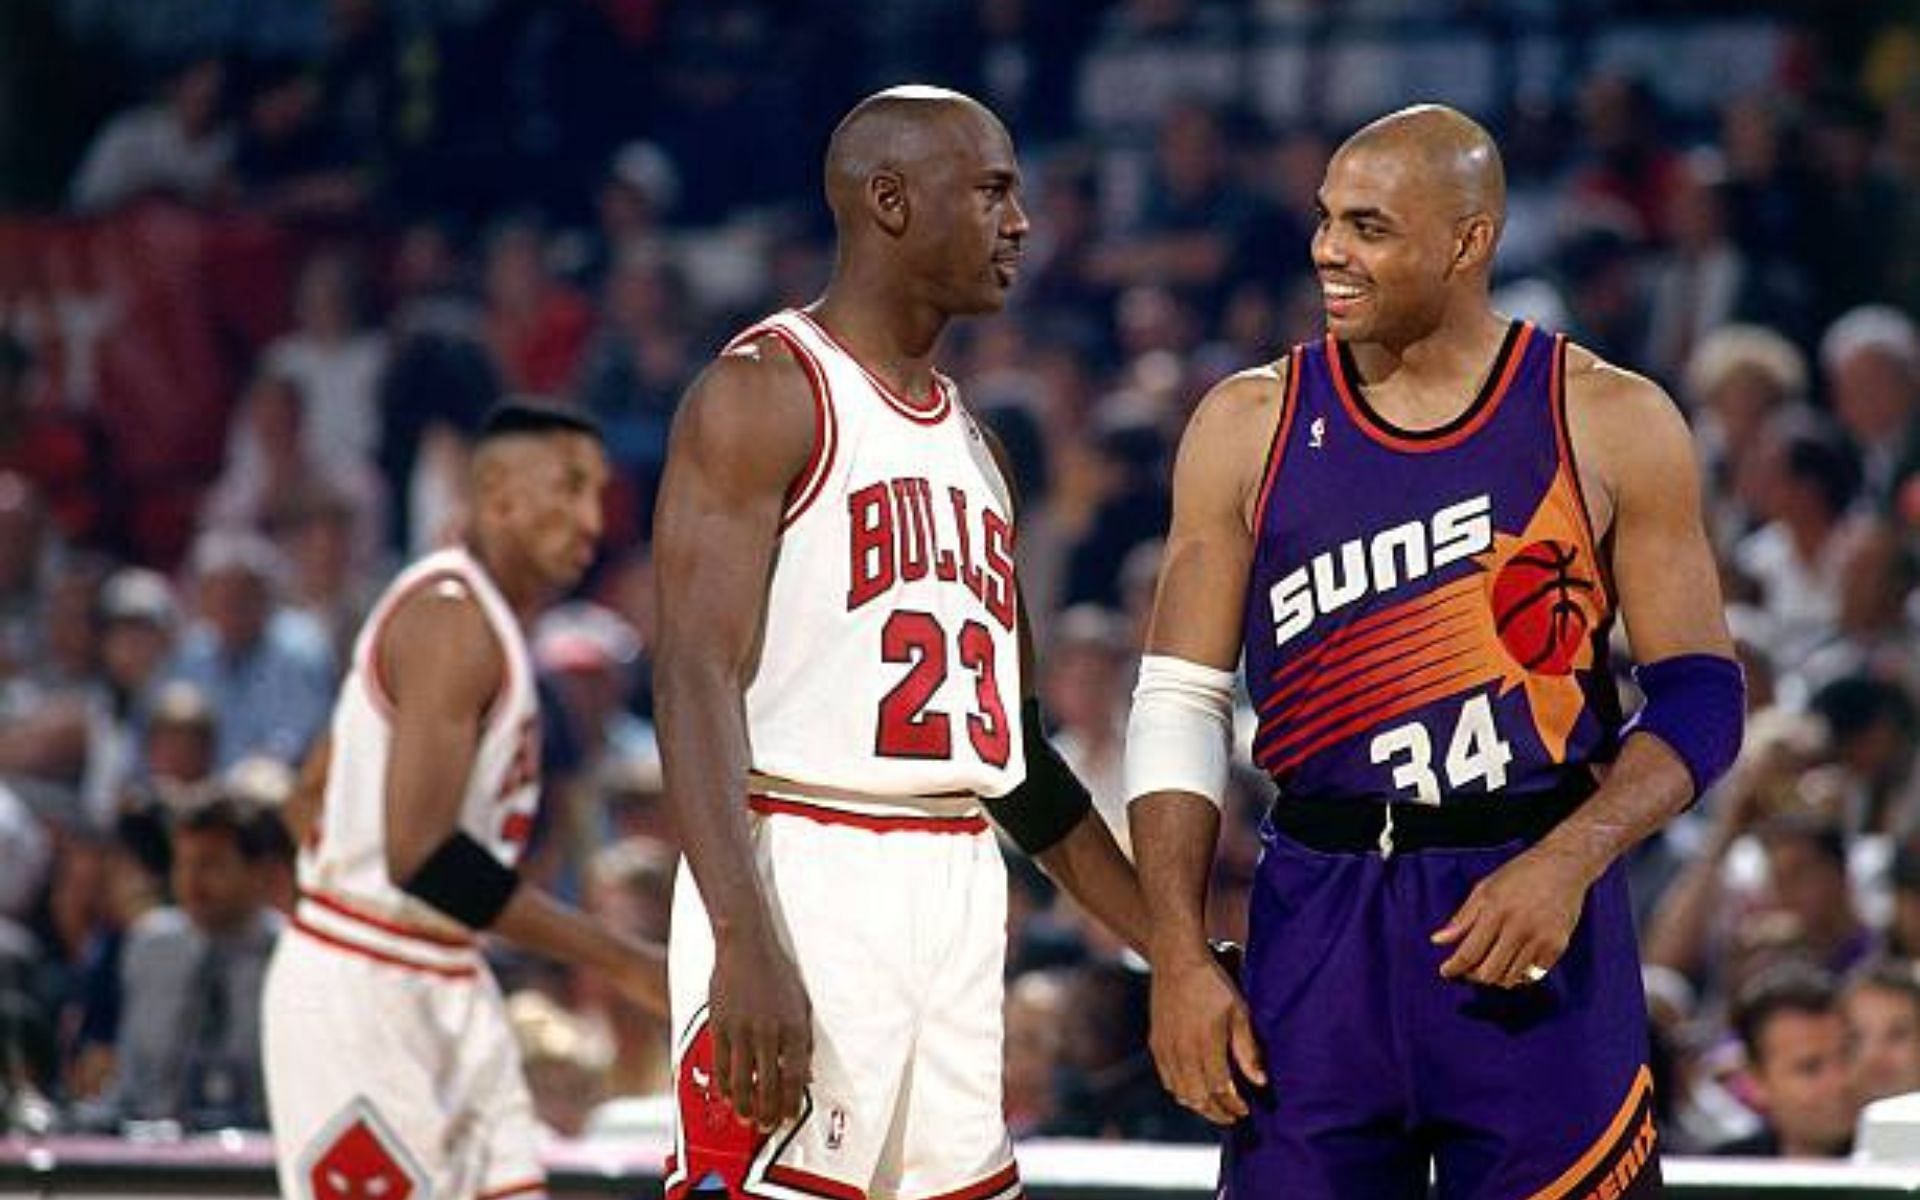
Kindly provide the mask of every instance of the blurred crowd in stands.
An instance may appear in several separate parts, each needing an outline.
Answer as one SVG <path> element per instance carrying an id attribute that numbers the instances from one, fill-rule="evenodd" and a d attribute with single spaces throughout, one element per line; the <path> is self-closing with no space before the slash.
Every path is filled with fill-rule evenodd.
<path id="1" fill-rule="evenodd" d="M 1502 137 L 1512 191 L 1498 301 L 1662 382 L 1692 421 L 1753 711 L 1735 772 L 1633 862 L 1668 1150 L 1843 1155 L 1862 1103 L 1920 1085 L 1920 194 L 1920 5 L 1704 2 L 1043 0 L 603 0 L 555 5 L 519 0 L 56 0 L 0 7 L 0 175 L 0 634 L 0 1125 L 151 1133 L 261 1124 L 257 984 L 293 889 L 294 848 L 274 812 L 328 710 L 361 613 L 401 561 L 459 533 L 466 434 L 496 398 L 530 393 L 576 403 L 604 422 L 618 470 L 604 554 L 585 587 L 532 631 L 546 702 L 544 815 L 533 871 L 614 924 L 662 940 L 675 861 L 649 713 L 649 508 L 678 396 L 728 333 L 759 314 L 815 296 L 832 264 L 816 165 L 835 116 L 871 87 L 912 77 L 969 88 L 1002 112 L 1019 140 L 1034 231 L 1011 313 L 952 331 L 942 363 L 1008 444 L 1019 477 L 1022 587 L 1043 640 L 1041 691 L 1062 748 L 1125 836 L 1119 753 L 1142 620 L 1168 515 L 1168 460 L 1190 406 L 1211 382 L 1318 334 L 1319 296 L 1305 250 L 1328 151 L 1365 116 L 1418 96 L 1461 102 Z M 1146 1050 L 1144 977 L 1031 867 L 1015 866 L 1008 995 L 1007 1106 L 1017 1134 L 1197 1140 L 1211 1132 L 1160 1094 Z M 590 978 L 502 959 L 543 1117 L 557 1133 L 658 1126 L 667 1034 Z M 1247 767 L 1226 823 L 1214 890 L 1217 932 L 1241 931 L 1269 786 Z"/>

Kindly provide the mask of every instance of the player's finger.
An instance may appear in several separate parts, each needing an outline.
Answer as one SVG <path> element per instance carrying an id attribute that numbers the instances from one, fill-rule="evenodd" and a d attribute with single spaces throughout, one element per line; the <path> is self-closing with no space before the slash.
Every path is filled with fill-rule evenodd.
<path id="1" fill-rule="evenodd" d="M 1518 935 L 1509 927 L 1495 942 L 1469 978 L 1484 985 L 1504 988 L 1509 987 L 1525 965 L 1524 956 L 1531 946 L 1530 940 Z"/>
<path id="2" fill-rule="evenodd" d="M 1229 1064 L 1230 1044 L 1229 1027 L 1221 1027 L 1203 1063 L 1205 1073 L 1204 1082 L 1208 1104 L 1208 1119 L 1224 1124 L 1230 1124 L 1247 1115 L 1247 1107 L 1234 1082 Z"/>
<path id="3" fill-rule="evenodd" d="M 781 1122 L 799 1115 L 811 1071 L 811 1043 L 810 1028 L 788 1029 L 782 1038 L 778 1064 L 778 1112 Z"/>
<path id="4" fill-rule="evenodd" d="M 751 1095 L 752 1049 L 750 1039 L 741 1035 L 731 1020 L 723 1022 L 715 1020 L 715 1071 L 722 1093 L 736 1117 L 746 1122 L 751 1119 Z"/>
<path id="5" fill-rule="evenodd" d="M 1440 974 L 1445 978 L 1457 978 L 1468 974 L 1482 961 L 1498 934 L 1498 927 L 1491 918 L 1475 921 L 1467 930 L 1464 937 L 1452 955 L 1441 965 Z"/>
<path id="6" fill-rule="evenodd" d="M 753 1078 L 753 1122 L 763 1132 L 772 1129 L 784 1115 L 780 1094 L 780 1063 L 781 1041 L 779 1023 L 767 1018 L 754 1029 Z"/>
<path id="7" fill-rule="evenodd" d="M 1445 945 L 1454 943 L 1464 936 L 1475 923 L 1482 907 L 1480 893 L 1476 888 L 1445 925 L 1433 932 L 1430 939 L 1433 944 Z"/>
<path id="8" fill-rule="evenodd" d="M 1233 1060 L 1242 1075 L 1255 1086 L 1264 1086 L 1267 1082 L 1262 1055 L 1251 1025 L 1250 1018 L 1244 1005 L 1236 1005 L 1232 1013 L 1230 1041 Z"/>

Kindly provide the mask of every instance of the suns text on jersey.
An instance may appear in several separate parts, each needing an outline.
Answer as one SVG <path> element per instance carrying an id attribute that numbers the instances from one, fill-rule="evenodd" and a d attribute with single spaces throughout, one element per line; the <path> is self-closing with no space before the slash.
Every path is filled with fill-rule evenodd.
<path id="1" fill-rule="evenodd" d="M 1012 630 L 1016 619 L 1012 525 L 990 506 L 976 506 L 966 489 L 949 486 L 937 501 L 933 485 L 923 477 L 899 477 L 862 486 L 847 495 L 850 542 L 850 577 L 846 608 L 850 612 L 887 593 L 898 583 L 911 583 L 929 577 L 964 585 L 1003 629 Z"/>
<path id="2" fill-rule="evenodd" d="M 1276 646 L 1283 646 L 1309 629 L 1318 617 L 1329 615 L 1368 597 L 1382 594 L 1420 579 L 1452 563 L 1486 551 L 1494 544 L 1490 496 L 1482 494 L 1444 506 L 1424 519 L 1409 520 L 1360 538 L 1348 539 L 1335 548 L 1315 555 L 1308 563 L 1283 576 L 1269 591 Z"/>

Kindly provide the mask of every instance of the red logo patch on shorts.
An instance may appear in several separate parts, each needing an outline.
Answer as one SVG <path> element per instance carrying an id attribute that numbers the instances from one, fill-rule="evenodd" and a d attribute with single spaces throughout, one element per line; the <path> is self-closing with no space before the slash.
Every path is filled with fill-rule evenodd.
<path id="1" fill-rule="evenodd" d="M 686 1155 L 685 1172 L 688 1187 L 699 1189 L 710 1176 L 717 1178 L 731 1196 L 742 1197 L 746 1173 L 765 1140 L 758 1130 L 738 1117 L 720 1089 L 715 1073 L 713 1037 L 703 1014 L 700 1027 L 682 1056 L 676 1080 L 676 1100 Z"/>
<path id="2" fill-rule="evenodd" d="M 314 1141 L 300 1173 L 315 1200 L 425 1200 L 428 1180 L 389 1128 L 365 1098 L 356 1098 Z"/>

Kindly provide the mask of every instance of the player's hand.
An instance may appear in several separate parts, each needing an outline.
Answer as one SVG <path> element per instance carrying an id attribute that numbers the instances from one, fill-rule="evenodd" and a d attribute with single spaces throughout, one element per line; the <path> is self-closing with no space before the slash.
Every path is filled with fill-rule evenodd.
<path id="1" fill-rule="evenodd" d="M 1453 953 L 1440 966 L 1440 975 L 1506 989 L 1539 983 L 1539 971 L 1551 971 L 1565 951 L 1582 912 L 1589 876 L 1571 856 L 1537 847 L 1519 854 L 1479 882 L 1449 922 L 1431 935 L 1433 944 L 1454 947 Z"/>
<path id="2" fill-rule="evenodd" d="M 805 1089 L 810 1080 L 812 1045 L 810 1004 L 795 964 L 771 932 L 724 941 L 718 946 L 709 999 L 716 1072 L 721 1091 L 738 1115 L 765 1132 L 799 1115 Z"/>
<path id="3" fill-rule="evenodd" d="M 1214 1124 L 1231 1125 L 1250 1111 L 1234 1082 L 1233 1067 L 1255 1086 L 1265 1085 L 1266 1075 L 1245 1002 L 1215 956 L 1199 954 L 1175 964 L 1156 963 L 1151 982 L 1151 1022 L 1150 1047 L 1162 1083 L 1177 1101 Z"/>

